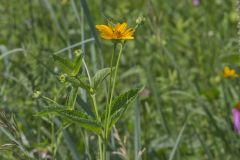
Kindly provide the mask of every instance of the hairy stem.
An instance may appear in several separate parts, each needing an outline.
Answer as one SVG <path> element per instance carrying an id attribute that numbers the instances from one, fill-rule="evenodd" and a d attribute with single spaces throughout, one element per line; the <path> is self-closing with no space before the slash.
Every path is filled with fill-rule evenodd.
<path id="1" fill-rule="evenodd" d="M 109 125 L 110 117 L 112 106 L 112 101 L 115 88 L 116 83 L 116 79 L 119 65 L 122 53 L 123 48 L 123 44 L 120 44 L 120 50 L 119 52 L 117 61 L 116 66 L 114 73 L 113 83 L 112 86 L 111 91 L 110 98 L 108 106 L 109 110 L 108 110 L 107 125 L 105 138 L 107 139 L 109 132 L 109 128 L 110 130 Z"/>
<path id="2" fill-rule="evenodd" d="M 96 98 L 95 94 L 91 94 L 91 96 L 90 96 L 92 100 L 95 114 L 96 117 L 98 122 L 99 122 L 101 121 L 98 113 L 97 107 Z M 103 160 L 103 144 L 101 136 L 98 135 L 98 140 L 99 150 L 99 154 L 100 160 Z M 84 59 L 83 60 L 83 64 L 86 70 L 90 85 L 91 86 L 92 86 L 92 82 L 90 74 Z"/>
<path id="3" fill-rule="evenodd" d="M 123 46 L 124 45 L 120 44 L 120 48 L 117 60 L 116 65 L 114 72 L 113 82 L 112 83 L 113 61 L 115 54 L 116 46 L 116 42 L 114 45 L 114 52 L 111 59 L 111 67 L 110 76 L 108 84 L 108 97 L 107 102 L 105 115 L 104 130 L 104 136 L 103 153 L 103 159 L 105 160 L 106 158 L 106 154 L 107 140 L 109 132 L 110 127 L 109 126 L 110 120 L 111 108 L 112 104 L 112 100 L 115 88 L 116 82 L 117 73 L 121 57 L 122 53 Z"/>

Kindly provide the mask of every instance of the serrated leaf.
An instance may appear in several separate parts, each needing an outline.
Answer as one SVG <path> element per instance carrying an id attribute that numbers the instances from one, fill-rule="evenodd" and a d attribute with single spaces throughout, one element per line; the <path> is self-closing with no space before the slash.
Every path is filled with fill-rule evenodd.
<path id="1" fill-rule="evenodd" d="M 71 89 L 68 99 L 68 105 L 69 109 L 73 109 L 75 104 L 78 91 L 79 88 L 74 86 L 72 86 Z"/>
<path id="2" fill-rule="evenodd" d="M 74 110 L 64 110 L 60 111 L 56 111 L 58 112 L 56 113 L 65 119 L 70 120 L 72 122 L 78 123 L 80 126 L 84 128 L 94 132 L 98 134 L 102 133 L 101 132 L 101 127 L 100 123 L 99 123 L 86 114 L 80 111 Z"/>
<path id="3" fill-rule="evenodd" d="M 103 68 L 105 69 L 98 70 L 93 78 L 94 85 L 93 88 L 96 89 L 99 87 L 99 86 L 110 73 L 111 72 L 111 68 Z M 113 68 L 112 71 L 114 70 Z"/>
<path id="4" fill-rule="evenodd" d="M 76 57 L 76 58 L 73 62 L 65 58 L 63 58 L 57 55 L 53 55 L 53 57 L 54 61 L 58 64 L 61 69 L 70 76 L 75 76 L 79 73 L 80 67 L 81 69 L 83 55 L 81 54 Z"/>
<path id="5" fill-rule="evenodd" d="M 111 114 L 111 120 L 110 127 L 115 124 L 118 120 L 123 114 L 127 109 L 130 103 L 135 99 L 142 88 L 135 88 L 137 89 L 133 89 L 126 92 L 117 97 L 113 100 Z"/>
<path id="6" fill-rule="evenodd" d="M 90 90 L 90 86 L 87 81 L 88 81 L 87 77 L 82 77 L 78 76 L 74 77 L 67 76 L 66 78 L 66 82 L 67 81 L 73 85 L 76 86 L 86 89 L 88 92 Z"/>
<path id="7" fill-rule="evenodd" d="M 83 54 L 81 54 L 77 56 L 74 62 L 74 66 L 72 72 L 71 71 L 71 76 L 76 76 L 78 74 L 81 67 L 82 63 Z"/>
<path id="8" fill-rule="evenodd" d="M 113 113 L 119 109 L 129 104 L 130 102 L 131 104 L 131 101 L 135 99 L 138 94 L 142 89 L 143 88 L 135 88 L 137 89 L 132 89 L 123 93 L 115 98 L 113 101 L 111 109 L 111 113 Z"/>
<path id="9" fill-rule="evenodd" d="M 66 109 L 63 107 L 48 107 L 44 109 L 36 114 L 36 116 L 43 116 L 51 113 L 55 113 Z"/>
<path id="10" fill-rule="evenodd" d="M 71 61 L 63 58 L 59 56 L 55 55 L 53 55 L 53 57 L 54 61 L 58 64 L 56 65 L 59 65 L 60 68 L 69 75 L 71 75 L 71 71 L 72 72 L 74 66 L 73 66 Z"/>
<path id="11" fill-rule="evenodd" d="M 65 109 L 61 107 L 51 107 L 46 109 L 36 114 L 38 115 L 36 116 L 43 116 L 45 115 L 54 113 L 62 117 L 63 118 L 75 123 L 77 123 L 82 127 L 89 130 L 94 132 L 98 134 L 102 133 L 101 132 L 101 127 L 100 123 L 96 121 L 96 120 L 92 118 L 88 115 L 83 112 L 82 112 L 78 110 L 73 110 Z"/>
<path id="12" fill-rule="evenodd" d="M 126 110 L 127 109 L 121 108 L 120 109 L 116 111 L 111 115 L 110 128 L 121 118 L 123 114 Z"/>

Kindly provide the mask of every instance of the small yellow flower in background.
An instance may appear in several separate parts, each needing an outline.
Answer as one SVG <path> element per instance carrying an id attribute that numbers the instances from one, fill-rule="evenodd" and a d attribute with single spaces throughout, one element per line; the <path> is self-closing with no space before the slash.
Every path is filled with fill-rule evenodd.
<path id="1" fill-rule="evenodd" d="M 67 4 L 68 2 L 68 0 L 62 0 L 61 3 L 63 5 Z"/>
<path id="2" fill-rule="evenodd" d="M 134 39 L 133 35 L 135 31 L 135 30 L 131 28 L 127 28 L 127 23 L 117 23 L 115 27 L 113 27 L 109 25 L 96 25 L 96 28 L 101 32 L 101 36 L 103 39 L 110 40 L 127 40 Z"/>
<path id="3" fill-rule="evenodd" d="M 235 70 L 233 69 L 231 69 L 227 66 L 225 66 L 224 69 L 224 76 L 225 78 L 232 77 L 236 77 L 239 75 L 237 75 Z"/>

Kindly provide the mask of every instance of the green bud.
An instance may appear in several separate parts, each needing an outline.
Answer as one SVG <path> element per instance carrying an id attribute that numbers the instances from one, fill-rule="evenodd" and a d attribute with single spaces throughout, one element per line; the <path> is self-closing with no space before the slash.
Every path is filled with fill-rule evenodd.
<path id="1" fill-rule="evenodd" d="M 41 94 L 41 92 L 40 91 L 36 91 L 34 92 L 32 97 L 34 98 L 38 98 Z"/>
<path id="2" fill-rule="evenodd" d="M 59 77 L 60 82 L 64 83 L 66 79 L 66 75 L 65 74 L 61 74 Z"/>
<path id="3" fill-rule="evenodd" d="M 94 89 L 92 88 L 90 88 L 90 94 L 94 94 Z"/>
<path id="4" fill-rule="evenodd" d="M 77 57 L 81 55 L 82 54 L 82 50 L 80 49 L 76 50 L 74 52 Z"/>
<path id="5" fill-rule="evenodd" d="M 141 16 L 139 16 L 136 20 L 137 25 L 143 24 L 145 20 L 145 17 Z"/>

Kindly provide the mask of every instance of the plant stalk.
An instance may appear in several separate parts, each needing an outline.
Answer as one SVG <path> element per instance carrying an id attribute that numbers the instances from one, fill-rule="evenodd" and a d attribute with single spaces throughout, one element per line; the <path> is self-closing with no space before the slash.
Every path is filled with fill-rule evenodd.
<path id="1" fill-rule="evenodd" d="M 115 53 L 116 47 L 117 44 L 115 42 L 114 47 L 114 52 L 111 59 L 111 64 L 110 79 L 108 85 L 108 96 L 106 108 L 104 130 L 104 136 L 103 153 L 103 160 L 106 160 L 106 154 L 107 140 L 109 132 L 110 127 L 109 126 L 110 116 L 111 112 L 112 100 L 115 88 L 116 83 L 116 79 L 119 65 L 122 53 L 123 48 L 123 44 L 120 44 L 120 48 L 116 64 L 116 69 L 115 67 L 113 81 L 112 83 L 113 62 L 114 57 Z"/>
<path id="2" fill-rule="evenodd" d="M 90 96 L 92 100 L 95 113 L 95 115 L 97 119 L 98 122 L 100 122 L 100 119 L 97 108 L 96 98 L 95 94 L 91 94 L 91 96 Z M 102 147 L 104 146 L 102 140 L 101 136 L 99 134 L 98 136 L 98 140 L 99 150 L 99 154 L 100 160 L 104 160 L 103 157 L 103 149 Z M 86 70 L 90 85 L 91 86 L 92 86 L 92 82 L 91 77 L 86 64 L 84 58 L 83 60 L 83 64 Z"/>
<path id="3" fill-rule="evenodd" d="M 108 106 L 109 109 L 108 110 L 107 125 L 105 138 L 107 139 L 109 132 L 109 125 L 110 117 L 112 106 L 112 101 L 115 88 L 116 83 L 116 79 L 119 65 L 122 53 L 123 48 L 123 44 L 120 44 L 120 49 L 116 65 L 115 72 L 114 70 L 114 75 L 113 82 L 111 90 L 110 98 Z"/>

